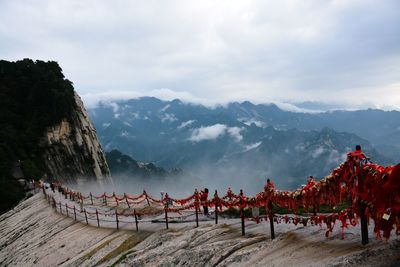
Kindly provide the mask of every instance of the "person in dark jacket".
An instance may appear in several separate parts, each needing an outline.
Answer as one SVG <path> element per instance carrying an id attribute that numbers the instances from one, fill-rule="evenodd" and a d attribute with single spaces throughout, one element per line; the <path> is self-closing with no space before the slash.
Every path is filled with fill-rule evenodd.
<path id="1" fill-rule="evenodd" d="M 208 188 L 205 188 L 204 191 L 201 191 L 200 200 L 200 201 L 203 206 L 204 215 L 207 216 L 209 214 L 208 211 L 207 200 L 208 202 L 208 192 L 209 192 Z"/>

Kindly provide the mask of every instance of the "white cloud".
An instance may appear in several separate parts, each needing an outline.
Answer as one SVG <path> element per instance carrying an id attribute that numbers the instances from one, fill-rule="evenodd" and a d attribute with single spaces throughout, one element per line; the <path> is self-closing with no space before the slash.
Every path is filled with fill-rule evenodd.
<path id="1" fill-rule="evenodd" d="M 180 129 L 184 128 L 194 123 L 196 120 L 188 120 L 190 121 L 183 122 L 176 128 Z"/>
<path id="2" fill-rule="evenodd" d="M 236 142 L 240 142 L 243 138 L 243 136 L 239 133 L 244 130 L 243 128 L 235 127 L 230 127 L 226 129 L 228 130 L 227 131 L 230 136 L 235 139 Z"/>
<path id="3" fill-rule="evenodd" d="M 167 110 L 170 106 L 168 103 L 167 105 L 163 107 L 163 108 L 159 110 L 159 112 L 163 112 Z"/>
<path id="4" fill-rule="evenodd" d="M 400 2 L 396 0 L 378 1 L 343 0 L 327 1 L 275 1 L 271 0 L 237 1 L 169 1 L 164 3 L 149 1 L 93 1 L 64 0 L 60 1 L 0 1 L 0 51 L 4 60 L 15 60 L 27 58 L 59 61 L 66 77 L 74 82 L 75 87 L 82 96 L 87 107 L 97 103 L 98 98 L 107 99 L 133 98 L 147 95 L 170 99 L 177 98 L 196 103 L 211 104 L 233 101 L 249 100 L 256 103 L 318 101 L 344 103 L 350 107 L 382 107 L 386 109 L 400 109 L 400 52 L 399 48 L 400 38 Z"/>
<path id="5" fill-rule="evenodd" d="M 151 90 L 144 92 L 132 90 L 105 90 L 101 92 L 93 92 L 80 94 L 84 102 L 86 107 L 91 108 L 97 107 L 99 103 L 107 105 L 111 105 L 110 102 L 118 100 L 136 99 L 141 97 L 148 96 L 155 97 L 164 100 L 170 101 L 175 99 L 179 99 L 185 103 L 190 104 L 202 104 L 207 106 L 212 107 L 220 103 L 228 103 L 226 102 L 219 102 L 217 99 L 211 100 L 204 98 L 200 98 L 195 96 L 191 93 L 186 91 L 176 91 L 166 88 L 158 89 Z"/>
<path id="6" fill-rule="evenodd" d="M 193 130 L 191 135 L 192 136 L 188 139 L 193 142 L 199 142 L 205 140 L 215 140 L 218 138 L 227 134 L 233 138 L 236 142 L 240 142 L 243 138 L 243 137 L 240 133 L 243 129 L 244 128 L 234 127 L 229 127 L 223 124 L 215 124 L 215 125 L 203 127 L 198 128 Z"/>
<path id="7" fill-rule="evenodd" d="M 325 151 L 326 150 L 322 147 L 318 147 L 313 151 L 312 152 L 311 156 L 314 158 L 316 158 L 323 154 Z"/>
<path id="8" fill-rule="evenodd" d="M 129 133 L 126 131 L 122 131 L 120 134 L 121 137 L 129 137 Z"/>
<path id="9" fill-rule="evenodd" d="M 216 124 L 211 126 L 201 127 L 192 131 L 192 134 L 189 140 L 195 142 L 199 142 L 205 140 L 215 140 L 219 137 L 225 134 L 227 127 L 226 125 L 220 124 Z"/>
<path id="10" fill-rule="evenodd" d="M 244 152 L 254 149 L 258 147 L 263 143 L 261 142 L 256 142 L 256 143 L 248 145 L 245 146 L 245 150 Z"/>
<path id="11" fill-rule="evenodd" d="M 166 113 L 164 114 L 163 114 L 159 116 L 162 122 L 167 122 L 165 121 L 172 122 L 178 120 L 175 116 L 174 114 Z"/>

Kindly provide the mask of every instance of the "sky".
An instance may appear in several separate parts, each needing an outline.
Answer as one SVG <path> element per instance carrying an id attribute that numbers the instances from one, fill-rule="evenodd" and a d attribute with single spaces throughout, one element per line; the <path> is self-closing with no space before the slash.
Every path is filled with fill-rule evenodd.
<path id="1" fill-rule="evenodd" d="M 71 80 L 87 106 L 94 106 L 98 100 L 124 99 L 142 96 L 153 96 L 168 100 L 176 98 L 186 101 L 209 105 L 248 100 L 257 103 L 274 102 L 288 104 L 309 101 L 355 109 L 371 107 L 400 110 L 400 1 L 381 0 L 273 1 L 220 1 L 216 0 L 188 1 L 106 1 L 94 0 L 24 1 L 0 0 L 0 59 L 13 61 L 26 58 L 58 61 L 66 77 Z"/>

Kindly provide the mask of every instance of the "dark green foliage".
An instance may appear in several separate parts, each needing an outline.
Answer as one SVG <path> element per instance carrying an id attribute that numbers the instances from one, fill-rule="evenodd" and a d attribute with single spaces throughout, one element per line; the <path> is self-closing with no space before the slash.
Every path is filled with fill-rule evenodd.
<path id="1" fill-rule="evenodd" d="M 57 62 L 32 61 L 28 58 L 17 62 L 0 61 L 0 169 L 1 189 L 8 192 L 0 195 L 1 203 L 8 203 L 2 211 L 16 203 L 23 196 L 21 187 L 10 178 L 10 170 L 15 161 L 20 160 L 26 178 L 39 178 L 43 173 L 43 167 L 41 161 L 41 153 L 39 145 L 39 140 L 43 135 L 47 127 L 52 126 L 59 122 L 64 118 L 69 118 L 75 105 L 74 90 L 71 82 L 65 78 Z"/>
<path id="2" fill-rule="evenodd" d="M 10 178 L 4 178 L 0 179 L 0 214 L 4 213 L 5 212 L 11 208 L 22 199 L 25 195 L 20 185 L 17 180 L 14 179 L 9 177 Z"/>

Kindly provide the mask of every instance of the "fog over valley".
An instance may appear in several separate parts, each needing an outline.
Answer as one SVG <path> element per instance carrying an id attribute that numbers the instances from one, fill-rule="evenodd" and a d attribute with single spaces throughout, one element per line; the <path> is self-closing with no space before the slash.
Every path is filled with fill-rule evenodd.
<path id="1" fill-rule="evenodd" d="M 341 163 L 345 161 L 347 152 L 353 150 L 356 144 L 360 144 L 373 161 L 383 164 L 391 164 L 398 160 L 400 147 L 391 145 L 398 135 L 400 124 L 400 112 L 375 110 L 314 112 L 310 113 L 287 111 L 273 104 L 254 104 L 250 102 L 236 102 L 221 106 L 209 107 L 197 104 L 183 102 L 178 99 L 167 101 L 149 97 L 142 97 L 137 99 L 101 102 L 88 110 L 97 130 L 100 140 L 107 153 L 107 157 L 117 188 L 119 182 L 123 181 L 122 187 L 132 183 L 133 188 L 142 187 L 156 192 L 163 191 L 177 191 L 176 188 L 183 188 L 186 193 L 196 188 L 207 187 L 212 190 L 217 189 L 224 192 L 230 187 L 237 192 L 241 189 L 250 194 L 261 192 L 267 179 L 272 179 L 280 189 L 294 189 L 304 184 L 310 175 L 320 180 Z M 136 169 L 145 163 L 153 163 L 154 167 L 164 169 L 161 174 L 149 169 L 147 174 L 138 179 L 132 166 L 116 161 L 110 162 L 110 151 L 115 149 L 123 153 L 120 157 L 129 156 L 136 164 Z M 381 127 L 370 127 L 375 123 L 379 123 Z"/>

